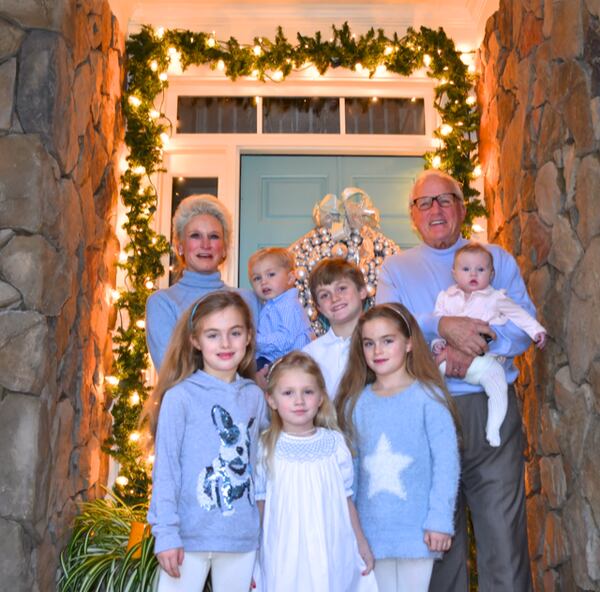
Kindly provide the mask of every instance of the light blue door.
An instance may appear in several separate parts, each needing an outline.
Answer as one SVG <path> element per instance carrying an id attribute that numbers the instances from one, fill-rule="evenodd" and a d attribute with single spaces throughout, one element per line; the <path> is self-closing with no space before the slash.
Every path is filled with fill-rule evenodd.
<path id="1" fill-rule="evenodd" d="M 424 161 L 419 157 L 299 156 L 284 156 L 244 155 L 241 162 L 240 207 L 240 286 L 248 287 L 247 262 L 250 255 L 259 248 L 266 246 L 288 246 L 314 227 L 312 212 L 314 205 L 328 193 L 340 194 L 344 188 L 352 186 L 362 188 L 371 198 L 381 215 L 381 231 L 404 248 L 418 244 L 418 239 L 411 227 L 408 212 L 408 193 L 417 174 L 423 169 Z"/>

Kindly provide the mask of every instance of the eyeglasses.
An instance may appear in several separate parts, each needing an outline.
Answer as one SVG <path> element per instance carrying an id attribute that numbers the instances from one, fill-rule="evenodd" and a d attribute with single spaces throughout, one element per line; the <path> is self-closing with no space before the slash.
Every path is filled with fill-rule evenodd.
<path id="1" fill-rule="evenodd" d="M 415 206 L 420 211 L 425 211 L 431 209 L 434 201 L 437 201 L 438 205 L 443 208 L 450 208 L 454 203 L 455 199 L 459 197 L 453 193 L 447 192 L 432 196 L 425 196 L 413 199 L 410 206 Z"/>

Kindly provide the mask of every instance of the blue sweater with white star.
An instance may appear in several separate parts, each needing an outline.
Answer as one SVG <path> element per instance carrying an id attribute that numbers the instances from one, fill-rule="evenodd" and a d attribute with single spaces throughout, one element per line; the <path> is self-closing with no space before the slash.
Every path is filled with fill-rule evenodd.
<path id="1" fill-rule="evenodd" d="M 411 386 L 395 395 L 384 397 L 376 395 L 368 385 L 358 399 L 353 414 L 356 437 L 354 444 L 356 505 L 363 529 L 376 559 L 395 558 L 437 558 L 442 554 L 430 552 L 423 540 L 425 530 L 454 534 L 453 517 L 459 478 L 459 458 L 456 432 L 450 411 L 421 383 L 416 380 Z"/>

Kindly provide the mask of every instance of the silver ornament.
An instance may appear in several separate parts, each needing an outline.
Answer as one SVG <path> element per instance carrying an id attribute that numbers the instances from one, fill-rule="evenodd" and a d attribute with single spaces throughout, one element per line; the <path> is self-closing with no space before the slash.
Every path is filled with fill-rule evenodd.
<path id="1" fill-rule="evenodd" d="M 302 281 L 306 279 L 307 277 L 307 271 L 305 267 L 300 266 L 296 268 L 295 274 L 297 279 Z"/>
<path id="2" fill-rule="evenodd" d="M 368 297 L 374 297 L 376 292 L 376 287 L 371 283 L 367 283 L 366 290 L 367 288 L 367 293 Z"/>

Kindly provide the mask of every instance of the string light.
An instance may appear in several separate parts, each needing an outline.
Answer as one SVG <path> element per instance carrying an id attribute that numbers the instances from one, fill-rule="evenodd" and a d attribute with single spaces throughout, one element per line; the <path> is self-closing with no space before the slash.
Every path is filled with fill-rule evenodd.
<path id="1" fill-rule="evenodd" d="M 140 329 L 144 329 L 145 327 L 145 321 L 140 319 L 135 322 L 135 326 Z"/>
<path id="2" fill-rule="evenodd" d="M 473 176 L 474 178 L 478 178 L 481 176 L 482 172 L 481 166 L 480 165 L 476 165 L 473 170 Z"/>
<path id="3" fill-rule="evenodd" d="M 476 102 L 476 98 L 473 96 L 468 96 L 466 100 L 466 104 L 470 106 L 474 105 Z"/>
<path id="4" fill-rule="evenodd" d="M 394 47 L 387 45 L 384 51 L 384 55 L 387 56 L 391 55 L 394 51 Z"/>
<path id="5" fill-rule="evenodd" d="M 119 383 L 119 381 L 117 377 L 110 375 L 105 377 L 105 381 L 110 385 L 113 386 L 117 386 Z"/>
<path id="6" fill-rule="evenodd" d="M 140 106 L 142 102 L 138 97 L 134 95 L 130 95 L 128 98 L 128 102 L 131 106 L 135 107 L 139 107 Z"/>
<path id="7" fill-rule="evenodd" d="M 124 476 L 120 475 L 115 479 L 115 481 L 118 485 L 122 487 L 126 486 L 129 482 L 128 478 Z"/>
<path id="8" fill-rule="evenodd" d="M 145 175 L 146 171 L 145 167 L 141 165 L 135 166 L 132 170 L 133 173 L 139 175 Z"/>
<path id="9" fill-rule="evenodd" d="M 259 56 L 262 54 L 262 50 L 260 46 L 259 45 L 255 45 L 253 49 L 253 53 L 258 57 Z"/>
<path id="10" fill-rule="evenodd" d="M 141 400 L 138 392 L 137 391 L 133 391 L 131 395 L 129 400 L 132 405 L 136 405 L 140 403 Z"/>
<path id="11" fill-rule="evenodd" d="M 209 48 L 213 48 L 216 44 L 216 40 L 212 36 L 208 38 L 206 43 Z"/>
<path id="12" fill-rule="evenodd" d="M 147 280 L 145 283 L 145 287 L 150 290 L 154 289 L 154 284 L 152 280 Z"/>
<path id="13" fill-rule="evenodd" d="M 432 167 L 436 169 L 439 169 L 441 165 L 441 158 L 439 155 L 435 155 L 432 159 Z"/>
<path id="14" fill-rule="evenodd" d="M 484 232 L 485 229 L 480 225 L 478 223 L 474 223 L 472 226 L 472 230 L 476 233 L 479 233 Z"/>
<path id="15" fill-rule="evenodd" d="M 282 80 L 284 76 L 282 71 L 278 70 L 273 73 L 272 78 L 275 81 L 280 81 Z"/>
<path id="16" fill-rule="evenodd" d="M 221 58 L 217 63 L 217 69 L 221 71 L 223 71 L 225 68 L 225 63 Z"/>
<path id="17" fill-rule="evenodd" d="M 162 39 L 164 35 L 165 29 L 164 31 L 164 27 L 160 26 L 156 31 L 156 35 L 158 39 Z"/>
<path id="18" fill-rule="evenodd" d="M 167 81 L 168 77 L 167 73 L 165 72 L 163 72 L 159 74 L 159 79 L 164 82 Z"/>
<path id="19" fill-rule="evenodd" d="M 162 132 L 159 137 L 163 146 L 166 147 L 169 145 L 170 141 L 170 137 L 166 132 Z"/>
<path id="20" fill-rule="evenodd" d="M 363 71 L 363 66 L 359 61 L 355 66 L 355 71 L 359 73 Z"/>
<path id="21" fill-rule="evenodd" d="M 381 64 L 376 67 L 376 74 L 378 75 L 382 75 L 386 73 L 387 71 L 387 67 L 383 64 Z"/>
<path id="22" fill-rule="evenodd" d="M 453 131 L 453 127 L 451 125 L 447 124 L 443 124 L 440 128 L 440 133 L 444 136 L 448 136 Z"/>
<path id="23" fill-rule="evenodd" d="M 424 54 L 423 58 L 423 62 L 426 67 L 428 67 L 431 65 L 432 59 L 430 55 L 426 54 Z"/>
<path id="24" fill-rule="evenodd" d="M 153 60 L 150 64 L 150 69 L 154 72 L 156 72 L 158 69 L 158 64 L 156 60 Z"/>
<path id="25" fill-rule="evenodd" d="M 129 440 L 133 442 L 138 442 L 140 439 L 141 435 L 139 432 L 133 431 L 135 432 L 131 432 L 129 436 Z"/>
<path id="26" fill-rule="evenodd" d="M 150 109 L 149 115 L 151 119 L 158 119 L 160 116 L 160 112 L 154 109 L 152 109 L 151 111 Z"/>
<path id="27" fill-rule="evenodd" d="M 127 252 L 123 251 L 122 250 L 119 254 L 119 258 L 118 258 L 120 263 L 126 263 L 128 260 L 128 256 Z"/>

